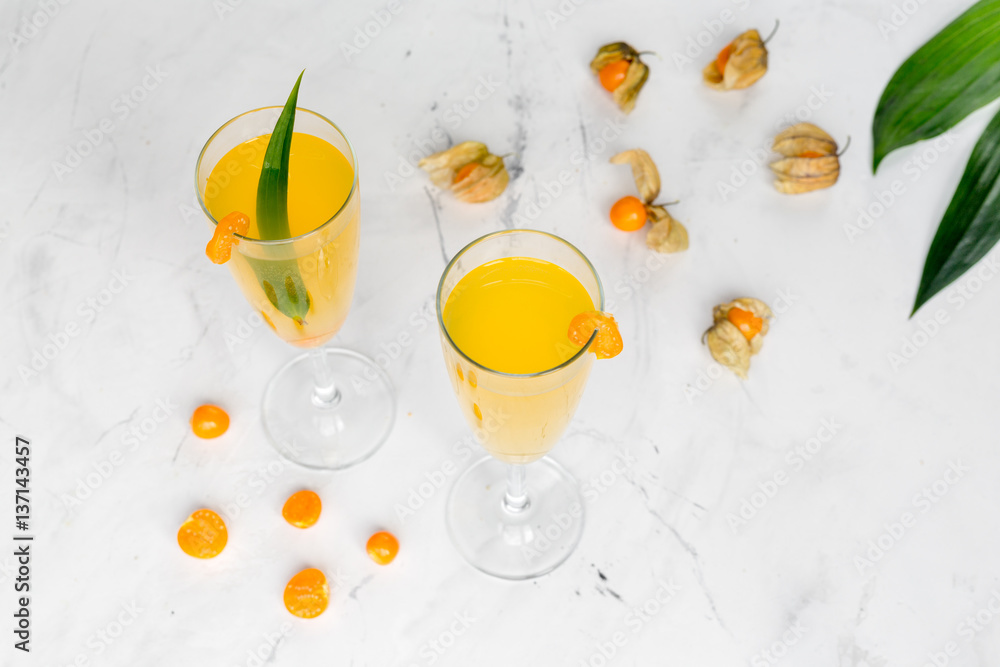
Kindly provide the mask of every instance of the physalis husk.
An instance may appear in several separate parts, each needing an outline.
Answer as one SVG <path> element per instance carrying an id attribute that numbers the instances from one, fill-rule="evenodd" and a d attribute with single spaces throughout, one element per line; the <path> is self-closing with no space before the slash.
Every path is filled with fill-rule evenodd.
<path id="1" fill-rule="evenodd" d="M 739 298 L 729 303 L 717 305 L 713 311 L 714 325 L 706 331 L 702 341 L 707 343 L 711 355 L 717 362 L 735 372 L 740 377 L 746 380 L 751 357 L 759 352 L 769 328 L 772 311 L 764 302 L 753 298 Z"/>
<path id="2" fill-rule="evenodd" d="M 797 194 L 830 187 L 838 180 L 840 168 L 838 149 L 837 144 L 830 135 L 820 128 L 810 123 L 800 123 L 784 130 L 776 136 L 772 149 L 784 157 L 772 163 L 770 167 L 776 176 L 774 184 L 778 191 L 787 194 Z"/>
<path id="3" fill-rule="evenodd" d="M 686 228 L 668 213 L 664 205 L 653 204 L 661 189 L 661 181 L 657 167 L 647 152 L 641 149 L 632 149 L 621 152 L 610 159 L 613 164 L 627 164 L 631 166 L 635 183 L 646 212 L 647 218 L 652 224 L 646 236 L 647 246 L 659 252 L 668 253 L 682 251 L 688 249 L 688 236 Z"/>
<path id="4" fill-rule="evenodd" d="M 417 164 L 428 173 L 433 183 L 439 187 L 450 191 L 460 200 L 471 203 L 479 203 L 493 200 L 502 194 L 509 182 L 509 176 L 501 157 L 491 154 L 485 144 L 478 142 L 466 141 L 444 151 L 433 154 L 423 159 Z"/>
<path id="5" fill-rule="evenodd" d="M 602 46 L 590 64 L 591 69 L 598 77 L 602 84 L 612 95 L 615 102 L 624 113 L 630 113 L 634 107 L 637 98 L 649 75 L 649 69 L 641 60 L 639 52 L 625 42 L 617 42 Z"/>
<path id="6" fill-rule="evenodd" d="M 730 90 L 747 88 L 758 80 L 766 73 L 768 64 L 768 54 L 765 44 L 757 30 L 751 29 L 740 35 L 720 51 L 716 58 L 703 69 L 703 79 L 709 86 L 718 90 Z"/>

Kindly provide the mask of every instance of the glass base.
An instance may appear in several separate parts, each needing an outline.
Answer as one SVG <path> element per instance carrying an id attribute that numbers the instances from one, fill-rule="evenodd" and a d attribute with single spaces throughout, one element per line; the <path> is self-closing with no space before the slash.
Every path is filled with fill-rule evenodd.
<path id="1" fill-rule="evenodd" d="M 361 462 L 372 456 L 385 441 L 392 429 L 396 413 L 395 394 L 388 376 L 374 361 L 358 353 L 345 349 L 323 348 L 322 353 L 329 376 L 339 393 L 332 402 L 326 403 L 314 396 L 315 379 L 313 361 L 308 354 L 297 357 L 280 369 L 265 390 L 262 407 L 264 429 L 271 443 L 282 456 L 305 467 L 328 470 L 343 469 Z"/>
<path id="2" fill-rule="evenodd" d="M 547 457 L 526 465 L 526 478 L 528 505 L 520 511 L 509 511 L 504 502 L 509 465 L 489 456 L 475 463 L 457 479 L 450 492 L 446 509 L 449 534 L 457 549 L 469 563 L 483 572 L 497 577 L 516 580 L 536 577 L 548 573 L 565 561 L 579 543 L 584 523 L 584 505 L 577 481 L 559 464 Z"/>

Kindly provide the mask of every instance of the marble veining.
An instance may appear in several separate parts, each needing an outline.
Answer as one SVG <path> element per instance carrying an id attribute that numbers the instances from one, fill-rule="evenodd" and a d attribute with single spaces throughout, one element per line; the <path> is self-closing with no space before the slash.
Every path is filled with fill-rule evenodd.
<path id="1" fill-rule="evenodd" d="M 648 0 L 260 2 L 10 0 L 1 4 L 0 160 L 0 284 L 5 316 L 0 432 L 31 439 L 35 547 L 33 653 L 15 653 L 5 624 L 2 665 L 664 665 L 996 666 L 1000 661 L 1000 552 L 997 429 L 996 287 L 989 261 L 907 320 L 927 246 L 990 110 L 974 114 L 942 143 L 899 150 L 872 177 L 870 121 L 882 87 L 905 57 L 970 3 L 869 0 L 655 2 Z M 489 579 L 464 563 L 447 540 L 442 507 L 454 474 L 478 457 L 452 394 L 440 353 L 432 298 L 449 257 L 484 232 L 527 226 L 558 233 L 593 260 L 625 337 L 625 353 L 596 365 L 576 419 L 553 454 L 579 478 L 586 497 L 586 527 L 576 554 L 548 577 L 517 584 Z M 366 464 L 343 473 L 317 474 L 286 463 L 266 444 L 257 411 L 266 380 L 295 353 L 260 324 L 226 272 L 203 257 L 209 231 L 193 195 L 192 174 L 199 150 L 217 126 L 245 110 L 280 103 L 303 67 L 300 103 L 337 121 L 361 156 L 362 246 L 355 304 L 336 343 L 379 358 L 399 390 L 398 424 L 388 443 Z M 607 164 L 610 155 L 633 146 L 647 149 L 661 168 L 664 198 L 691 233 L 688 253 L 651 256 L 640 235 L 617 232 L 606 219 L 611 203 L 634 189 L 627 169 Z M 775 128 L 795 117 L 817 123 L 839 140 L 853 139 L 835 188 L 799 198 L 775 193 L 764 162 Z M 420 157 L 463 140 L 480 140 L 508 158 L 511 186 L 496 202 L 471 207 L 437 191 L 414 165 Z M 746 383 L 715 366 L 700 342 L 714 305 L 746 294 L 774 307 L 776 319 Z M 768 74 L 748 91 L 722 94 L 702 85 L 700 68 L 744 28 L 768 31 L 777 18 Z M 650 52 L 651 78 L 631 116 L 620 115 L 587 67 L 598 46 L 622 39 Z M 174 535 L 182 518 L 201 505 L 226 515 L 231 543 L 218 559 L 198 563 L 178 552 Z M 334 582 L 332 607 L 316 621 L 300 622 L 283 610 L 280 593 L 291 574 L 308 565 L 323 568 Z M 279 515 L 286 495 L 306 485 L 322 495 L 325 511 L 316 528 L 296 532 Z M 233 415 L 231 430 L 216 442 L 194 439 L 186 422 L 194 406 L 218 401 Z M 399 535 L 402 555 L 387 569 L 368 561 L 363 541 L 380 527 Z M 14 558 L 0 555 L 3 609 L 12 609 Z M 12 486 L 12 454 L 5 443 L 0 485 Z"/>

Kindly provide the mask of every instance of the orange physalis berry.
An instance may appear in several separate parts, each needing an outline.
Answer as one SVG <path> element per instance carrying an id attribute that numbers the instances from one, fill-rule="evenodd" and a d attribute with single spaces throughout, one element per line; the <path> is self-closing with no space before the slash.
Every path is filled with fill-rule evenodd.
<path id="1" fill-rule="evenodd" d="M 747 340 L 750 340 L 761 331 L 763 322 L 761 318 L 756 316 L 751 312 L 739 308 L 733 307 L 727 312 L 727 319 L 738 328 Z"/>
<path id="2" fill-rule="evenodd" d="M 815 158 L 828 157 L 822 153 L 815 151 L 806 151 L 802 153 L 797 157 L 808 158 Z"/>
<path id="3" fill-rule="evenodd" d="M 314 568 L 310 568 L 302 571 L 293 576 L 286 586 L 284 593 L 284 603 L 286 608 L 291 614 L 304 619 L 315 618 L 324 612 L 328 606 L 330 593 L 326 577 L 322 571 Z"/>
<path id="4" fill-rule="evenodd" d="M 456 184 L 468 177 L 478 164 L 475 162 L 470 162 L 457 171 L 454 176 L 452 182 L 454 184 Z"/>
<path id="5" fill-rule="evenodd" d="M 716 62 L 716 66 L 720 75 L 724 74 L 726 66 L 733 50 L 733 43 L 730 43 L 719 52 Z"/>
<path id="6" fill-rule="evenodd" d="M 213 558 L 221 553 L 227 544 L 228 536 L 226 525 L 220 516 L 212 510 L 202 509 L 191 514 L 181 526 L 177 535 L 178 544 L 184 552 L 191 556 L 204 559 Z"/>
<path id="7" fill-rule="evenodd" d="M 648 215 L 645 206 L 642 201 L 633 196 L 626 196 L 615 203 L 612 207 L 610 213 L 610 218 L 615 227 L 623 231 L 635 231 L 642 228 L 646 223 Z"/>
<path id="8" fill-rule="evenodd" d="M 381 531 L 372 535 L 369 539 L 366 546 L 367 553 L 374 562 L 381 565 L 387 565 L 393 561 L 397 554 L 399 549 L 399 543 L 396 537 L 389 532 Z"/>
<path id="9" fill-rule="evenodd" d="M 570 323 L 568 334 L 571 341 L 578 346 L 584 346 L 589 340 L 596 329 L 597 335 L 590 348 L 596 355 L 598 359 L 612 358 L 620 354 L 623 349 L 623 342 L 616 321 L 612 315 L 598 311 L 589 311 L 576 315 Z"/>
<path id="10" fill-rule="evenodd" d="M 229 426 L 230 419 L 226 411 L 219 407 L 211 404 L 202 405 L 195 409 L 191 419 L 191 424 L 194 434 L 201 438 L 208 439 L 220 436 L 226 432 Z"/>
<path id="11" fill-rule="evenodd" d="M 248 216 L 235 210 L 217 223 L 213 236 L 206 247 L 206 254 L 213 263 L 224 264 L 230 259 L 233 245 L 237 245 L 240 240 L 233 235 L 245 236 L 248 230 L 250 222 Z"/>
<path id="12" fill-rule="evenodd" d="M 614 101 L 622 112 L 629 113 L 633 110 L 638 96 L 649 76 L 649 68 L 641 61 L 641 53 L 625 42 L 613 42 L 600 47 L 589 65 L 592 72 L 598 79 L 602 87 L 612 95 Z"/>
<path id="13" fill-rule="evenodd" d="M 314 492 L 310 490 L 301 490 L 291 495 L 283 506 L 282 515 L 290 525 L 303 529 L 308 528 L 315 524 L 320 515 L 322 506 L 320 497 Z"/>
<path id="14" fill-rule="evenodd" d="M 599 70 L 599 79 L 602 86 L 609 92 L 614 92 L 624 81 L 630 65 L 629 61 L 625 59 L 620 59 L 609 63 Z"/>

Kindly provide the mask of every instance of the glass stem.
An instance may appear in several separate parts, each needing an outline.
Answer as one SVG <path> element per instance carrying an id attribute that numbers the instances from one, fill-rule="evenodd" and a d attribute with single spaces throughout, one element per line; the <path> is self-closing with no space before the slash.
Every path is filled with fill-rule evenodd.
<path id="1" fill-rule="evenodd" d="M 341 399 L 341 394 L 334 382 L 332 374 L 326 363 L 324 347 L 320 346 L 310 350 L 309 355 L 313 366 L 314 384 L 311 400 L 316 407 L 323 408 L 331 408 L 337 405 Z"/>
<path id="2" fill-rule="evenodd" d="M 507 487 L 503 502 L 503 506 L 505 510 L 511 513 L 518 513 L 525 510 L 529 505 L 529 499 L 527 494 L 526 479 L 526 469 L 524 464 L 508 464 Z"/>

